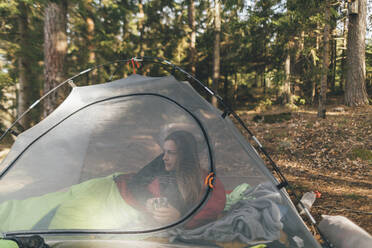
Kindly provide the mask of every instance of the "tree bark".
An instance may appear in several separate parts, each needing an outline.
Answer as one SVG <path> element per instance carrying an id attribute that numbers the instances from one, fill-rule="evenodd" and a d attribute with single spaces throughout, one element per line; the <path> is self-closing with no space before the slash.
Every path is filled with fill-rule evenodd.
<path id="1" fill-rule="evenodd" d="M 317 72 L 313 78 L 312 87 L 311 100 L 311 104 L 314 105 L 315 105 L 316 97 L 318 94 L 318 82 L 320 81 L 318 73 Z M 317 27 L 315 31 L 316 50 L 316 54 L 320 53 L 319 52 L 320 42 L 320 38 L 321 28 L 319 22 L 317 22 Z M 318 63 L 316 63 L 315 57 L 314 59 L 314 70 L 318 71 Z"/>
<path id="2" fill-rule="evenodd" d="M 30 98 L 29 94 L 30 92 L 29 88 L 30 80 L 28 80 L 29 73 L 30 67 L 29 60 L 26 55 L 27 44 L 28 40 L 28 32 L 27 34 L 28 26 L 28 15 L 25 3 L 21 1 L 19 4 L 19 12 L 18 21 L 19 37 L 20 51 L 18 60 L 19 80 L 18 84 L 17 109 L 17 115 L 18 117 L 25 112 L 28 108 L 30 104 Z M 30 121 L 31 123 L 30 115 L 25 115 L 19 122 L 22 127 L 26 129 L 30 127 Z"/>
<path id="3" fill-rule="evenodd" d="M 316 92 L 317 88 L 316 80 L 315 77 L 313 81 L 312 81 L 311 96 L 311 104 L 314 105 L 315 103 Z"/>
<path id="4" fill-rule="evenodd" d="M 44 93 L 48 92 L 62 82 L 64 73 L 64 64 L 67 51 L 67 38 L 66 34 L 67 16 L 67 1 L 59 1 L 58 3 L 52 2 L 48 2 L 45 10 L 44 25 L 44 61 L 45 65 L 44 72 Z M 52 92 L 44 101 L 44 117 L 51 113 L 57 105 L 59 100 L 58 97 L 57 92 Z"/>
<path id="5" fill-rule="evenodd" d="M 343 43 L 341 57 L 341 66 L 340 85 L 340 90 L 343 91 L 345 90 L 346 80 L 346 56 L 347 38 L 348 30 L 347 18 L 344 18 L 343 23 Z M 343 7 L 343 8 L 347 8 L 347 1 L 345 1 Z"/>
<path id="6" fill-rule="evenodd" d="M 196 72 L 196 30 L 195 11 L 195 7 L 194 2 L 193 0 L 189 0 L 188 8 L 188 12 L 189 26 L 191 30 L 190 35 L 190 70 L 193 76 Z"/>
<path id="7" fill-rule="evenodd" d="M 237 106 L 238 92 L 238 86 L 237 71 L 235 74 L 234 83 L 233 98 L 233 102 L 235 107 Z"/>
<path id="8" fill-rule="evenodd" d="M 326 116 L 326 98 L 327 86 L 327 82 L 329 67 L 329 44 L 330 26 L 329 21 L 330 23 L 330 8 L 329 3 L 330 2 L 326 1 L 325 16 L 325 22 L 323 38 L 323 53 L 322 72 L 320 90 L 319 98 L 318 113 L 318 117 L 323 118 L 327 117 Z"/>
<path id="9" fill-rule="evenodd" d="M 262 75 L 261 79 L 263 90 L 264 95 L 266 95 L 267 86 L 266 83 L 266 66 L 264 66 L 263 71 L 261 75 Z"/>
<path id="10" fill-rule="evenodd" d="M 228 73 L 226 72 L 224 76 L 224 101 L 227 103 L 229 103 L 228 90 Z"/>
<path id="11" fill-rule="evenodd" d="M 290 67 L 291 69 L 291 58 L 289 50 L 285 61 L 285 79 L 284 83 L 282 87 L 281 98 L 282 96 L 282 104 L 292 104 L 292 97 L 290 84 L 291 74 Z"/>
<path id="12" fill-rule="evenodd" d="M 333 42 L 333 45 L 334 43 L 333 48 L 334 59 L 333 61 L 332 76 L 333 87 L 333 91 L 335 91 L 336 80 L 336 76 L 337 70 L 336 72 L 337 66 L 337 42 L 335 39 Z"/>
<path id="13" fill-rule="evenodd" d="M 213 89 L 216 94 L 218 93 L 218 89 L 220 73 L 220 39 L 221 27 L 220 4 L 220 0 L 215 0 L 214 19 L 214 36 L 213 67 Z M 214 96 L 212 99 L 212 105 L 216 107 L 218 106 L 218 104 L 217 100 Z"/>
<path id="14" fill-rule="evenodd" d="M 93 41 L 95 29 L 95 23 L 93 18 L 89 17 L 86 18 L 87 30 L 87 37 L 88 57 L 88 63 L 93 66 L 96 62 L 96 55 Z M 88 73 L 87 75 L 89 82 L 88 80 L 88 85 L 94 84 L 98 81 L 100 81 L 99 77 L 100 73 L 98 72 L 99 68 L 97 69 L 92 71 L 90 75 Z"/>
<path id="15" fill-rule="evenodd" d="M 348 30 L 346 59 L 347 69 L 346 83 L 345 94 L 345 104 L 349 106 L 356 106 L 367 105 L 368 101 L 366 89 L 366 84 L 365 80 L 366 78 L 365 55 L 365 46 L 366 24 L 366 18 L 367 0 L 356 0 L 358 3 L 358 14 L 349 14 L 349 23 Z"/>
<path id="16" fill-rule="evenodd" d="M 140 33 L 139 42 L 139 49 L 140 49 L 139 53 L 142 58 L 145 54 L 144 49 L 144 21 L 145 16 L 144 13 L 142 0 L 139 0 L 138 5 L 138 6 L 140 17 L 138 21 L 138 29 Z"/>
<path id="17" fill-rule="evenodd" d="M 87 26 L 87 34 L 88 44 L 89 56 L 88 63 L 90 64 L 94 64 L 95 62 L 95 54 L 93 40 L 95 28 L 95 24 L 93 18 L 89 17 L 88 16 L 86 20 Z"/>
<path id="18" fill-rule="evenodd" d="M 330 74 L 328 78 L 330 91 L 333 93 L 335 92 L 335 84 L 336 60 L 336 49 L 337 49 L 336 45 L 337 45 L 335 40 L 331 40 L 330 43 L 330 55 L 331 53 L 330 60 L 330 64 L 329 66 L 330 70 Z"/>

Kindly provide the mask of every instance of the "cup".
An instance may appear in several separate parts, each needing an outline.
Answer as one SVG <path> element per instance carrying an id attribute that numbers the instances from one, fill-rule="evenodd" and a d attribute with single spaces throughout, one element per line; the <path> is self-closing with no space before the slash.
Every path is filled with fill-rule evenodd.
<path id="1" fill-rule="evenodd" d="M 168 199 L 165 197 L 157 197 L 159 198 L 154 198 L 153 203 L 153 208 L 155 209 L 160 208 L 164 208 L 168 207 Z"/>

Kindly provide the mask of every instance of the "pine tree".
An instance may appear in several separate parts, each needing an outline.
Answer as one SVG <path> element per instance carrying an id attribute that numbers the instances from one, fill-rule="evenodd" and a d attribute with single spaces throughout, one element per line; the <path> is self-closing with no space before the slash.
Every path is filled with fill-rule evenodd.
<path id="1" fill-rule="evenodd" d="M 190 42 L 190 54 L 189 59 L 190 67 L 190 71 L 194 76 L 196 72 L 196 30 L 195 11 L 195 4 L 193 0 L 189 0 L 188 3 L 188 20 L 190 31 L 190 36 L 189 34 Z"/>
<path id="2" fill-rule="evenodd" d="M 54 88 L 63 81 L 65 57 L 67 52 L 67 38 L 66 34 L 67 16 L 67 1 L 60 1 L 57 3 L 51 1 L 47 3 L 45 10 L 44 25 L 44 61 L 45 65 L 44 70 L 44 93 L 48 92 Z M 46 116 L 53 111 L 60 101 L 58 98 L 57 92 L 52 92 L 44 101 L 44 116 Z"/>
<path id="3" fill-rule="evenodd" d="M 330 30 L 329 32 L 330 26 L 329 24 L 330 20 L 330 8 L 328 0 L 324 3 L 326 4 L 325 9 L 325 21 L 323 37 L 323 58 L 322 69 L 321 84 L 319 97 L 318 116 L 318 117 L 325 118 L 326 116 L 326 100 L 327 86 L 327 82 L 329 66 L 329 40 Z"/>
<path id="4" fill-rule="evenodd" d="M 221 5 L 220 0 L 215 0 L 214 3 L 214 40 L 213 61 L 213 89 L 217 94 L 218 92 L 220 73 L 220 49 L 221 27 Z M 218 103 L 216 98 L 212 98 L 212 102 L 213 106 L 217 107 Z"/>
<path id="5" fill-rule="evenodd" d="M 350 7 L 349 9 L 350 11 L 352 5 L 356 4 L 358 7 L 354 12 L 349 12 L 349 21 L 347 43 L 347 73 L 345 95 L 345 101 L 346 105 L 351 106 L 356 106 L 367 105 L 368 101 L 366 89 L 366 85 L 365 50 L 366 21 L 367 1 L 365 0 L 356 0 L 349 2 Z"/>
<path id="6" fill-rule="evenodd" d="M 43 8 L 42 2 L 38 1 L 31 2 L 25 1 L 7 1 L 6 5 L 1 1 L 0 8 L 0 14 L 7 17 L 1 19 L 0 30 L 0 49 L 1 57 L 7 62 L 1 67 L 5 69 L 2 72 L 2 81 L 4 92 L 17 92 L 12 96 L 8 95 L 0 100 L 0 104 L 6 104 L 6 108 L 3 108 L 6 117 L 4 118 L 11 122 L 18 116 L 22 115 L 40 96 L 40 90 L 42 79 L 42 38 L 42 17 L 41 12 Z M 20 121 L 19 131 L 23 129 L 27 129 L 39 120 L 40 110 L 39 106 L 35 106 L 29 114 L 24 116 Z M 12 107 L 10 106 L 16 106 L 16 112 Z M 16 87 L 16 91 L 12 88 Z M 12 100 L 15 103 L 11 104 Z"/>

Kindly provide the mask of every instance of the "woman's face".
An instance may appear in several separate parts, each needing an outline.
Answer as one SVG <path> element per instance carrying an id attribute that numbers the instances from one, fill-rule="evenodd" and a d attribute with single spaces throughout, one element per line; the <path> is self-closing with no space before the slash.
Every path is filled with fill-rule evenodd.
<path id="1" fill-rule="evenodd" d="M 174 141 L 172 140 L 166 140 L 164 144 L 163 150 L 164 150 L 163 160 L 165 165 L 165 170 L 167 171 L 171 171 L 175 169 L 176 168 L 178 155 L 177 147 Z"/>

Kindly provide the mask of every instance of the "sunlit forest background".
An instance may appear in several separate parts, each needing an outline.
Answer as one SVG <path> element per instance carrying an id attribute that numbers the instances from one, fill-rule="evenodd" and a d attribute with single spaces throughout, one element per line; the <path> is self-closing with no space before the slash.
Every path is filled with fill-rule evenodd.
<path id="1" fill-rule="evenodd" d="M 341 0 L 285 0 L 180 1 L 158 0 L 77 0 L 68 1 L 28 0 L 0 0 L 1 21 L 0 30 L 0 126 L 2 130 L 6 128 L 31 105 L 44 94 L 64 80 L 92 66 L 137 56 L 148 56 L 164 58 L 187 70 L 214 90 L 236 109 L 253 109 L 276 105 L 295 107 L 320 105 L 319 116 L 324 118 L 326 106 L 334 101 L 351 106 L 369 105 L 371 101 L 372 85 L 372 42 L 370 33 L 365 31 L 371 28 L 370 0 L 345 1 Z M 26 129 L 35 124 L 51 111 L 69 91 L 66 89 L 57 95 L 51 95 L 20 121 L 19 129 Z M 105 82 L 115 71 L 115 77 L 124 77 L 134 72 L 125 64 L 103 67 L 93 71 L 79 80 L 86 84 Z M 161 67 L 151 66 L 140 73 L 157 76 L 165 73 Z M 354 50 L 364 44 L 364 50 Z M 357 21 L 362 28 L 352 23 Z"/>

